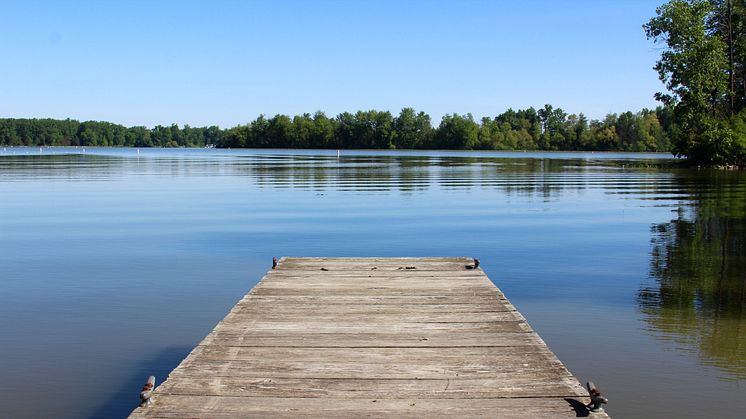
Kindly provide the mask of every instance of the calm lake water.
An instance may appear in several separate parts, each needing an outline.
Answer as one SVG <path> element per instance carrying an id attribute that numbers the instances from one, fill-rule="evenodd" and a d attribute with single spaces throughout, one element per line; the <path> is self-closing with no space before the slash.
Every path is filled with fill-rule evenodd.
<path id="1" fill-rule="evenodd" d="M 607 410 L 616 418 L 663 418 L 742 417 L 746 385 L 746 173 L 646 168 L 662 155 L 568 153 L 344 152 L 338 160 L 335 151 L 229 150 L 5 149 L 0 150 L 0 418 L 123 418 L 137 405 L 140 388 L 150 373 L 160 382 L 267 271 L 274 256 L 473 256 L 565 364 L 582 381 L 592 379 L 611 400 Z"/>

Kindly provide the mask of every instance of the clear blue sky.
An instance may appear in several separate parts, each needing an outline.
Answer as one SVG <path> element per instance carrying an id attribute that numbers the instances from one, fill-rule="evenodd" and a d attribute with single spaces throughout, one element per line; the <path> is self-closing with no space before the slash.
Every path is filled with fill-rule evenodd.
<path id="1" fill-rule="evenodd" d="M 231 126 L 252 120 L 259 114 L 296 114 L 321 110 L 332 116 L 340 112 L 372 109 L 397 111 L 408 106 L 429 113 L 436 125 L 445 113 L 470 113 L 477 117 L 494 116 L 509 108 L 541 107 L 546 103 L 599 119 L 607 113 L 656 107 L 652 94 L 663 88 L 652 68 L 660 51 L 645 38 L 642 27 L 662 0 L 371 1 L 64 1 L 0 0 L 0 117 L 42 117 L 105 120 L 128 125 L 182 124 Z"/>

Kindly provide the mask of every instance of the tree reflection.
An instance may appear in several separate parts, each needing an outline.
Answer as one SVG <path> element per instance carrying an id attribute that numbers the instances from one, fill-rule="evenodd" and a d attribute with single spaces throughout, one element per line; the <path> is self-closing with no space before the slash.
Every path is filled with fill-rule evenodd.
<path id="1" fill-rule="evenodd" d="M 651 254 L 651 275 L 656 281 L 656 286 L 641 288 L 638 297 L 641 310 L 656 335 L 673 341 L 687 349 L 696 351 L 702 363 L 718 366 L 735 378 L 746 378 L 746 186 L 744 173 L 721 172 L 717 173 L 698 173 L 696 177 L 682 178 L 682 189 L 692 195 L 690 205 L 680 207 L 676 218 L 669 222 L 652 226 L 653 246 Z"/>
<path id="2" fill-rule="evenodd" d="M 123 174 L 154 174 L 175 177 L 183 176 L 228 177 L 244 178 L 261 188 L 387 194 L 391 193 L 414 194 L 433 189 L 448 191 L 478 190 L 485 191 L 495 190 L 506 195 L 547 202 L 560 200 L 563 195 L 596 188 L 605 189 L 608 194 L 640 193 L 639 184 L 620 169 L 629 164 L 646 165 L 649 161 L 642 159 L 631 160 L 606 158 L 598 159 L 544 155 L 530 157 L 475 155 L 452 156 L 437 154 L 387 154 L 346 151 L 339 160 L 329 150 L 320 155 L 283 153 L 275 150 L 248 151 L 244 154 L 226 155 L 201 155 L 185 151 L 159 155 L 153 150 L 148 150 L 148 156 L 133 155 L 57 154 L 0 156 L 0 181 L 23 180 L 33 177 L 54 180 L 86 180 L 119 181 Z M 639 173 L 646 169 L 637 167 L 634 172 Z"/>

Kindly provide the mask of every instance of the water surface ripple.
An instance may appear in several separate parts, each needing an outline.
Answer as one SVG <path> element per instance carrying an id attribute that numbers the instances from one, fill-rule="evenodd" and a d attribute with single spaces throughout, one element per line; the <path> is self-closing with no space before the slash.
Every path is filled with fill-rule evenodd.
<path id="1" fill-rule="evenodd" d="M 148 374 L 162 380 L 269 268 L 272 256 L 479 256 L 485 270 L 578 378 L 594 380 L 611 400 L 608 410 L 615 418 L 661 418 L 740 417 L 746 393 L 746 181 L 744 173 L 655 168 L 662 155 L 583 153 L 495 153 L 344 151 L 338 160 L 335 151 L 243 150 L 23 149 L 0 150 L 0 357 L 0 417 L 124 417 L 137 403 L 138 392 Z"/>

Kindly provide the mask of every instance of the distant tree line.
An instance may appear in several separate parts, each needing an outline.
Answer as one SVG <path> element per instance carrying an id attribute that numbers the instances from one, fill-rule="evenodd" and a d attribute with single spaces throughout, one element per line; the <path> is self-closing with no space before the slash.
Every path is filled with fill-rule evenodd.
<path id="1" fill-rule="evenodd" d="M 224 131 L 216 126 L 195 128 L 187 125 L 181 128 L 175 124 L 167 127 L 159 125 L 151 129 L 142 126 L 128 127 L 107 122 L 90 121 L 80 122 L 75 120 L 35 119 L 0 119 L 0 145 L 7 146 L 90 146 L 113 147 L 202 147 L 209 144 L 219 144 Z"/>
<path id="2" fill-rule="evenodd" d="M 396 117 L 387 111 L 372 111 L 345 112 L 331 118 L 322 112 L 294 116 L 278 115 L 268 118 L 262 115 L 247 124 L 225 129 L 216 127 L 158 126 L 151 129 L 142 126 L 128 127 L 107 122 L 43 119 L 0 119 L 0 145 L 7 146 L 196 147 L 213 146 L 227 148 L 317 148 L 340 149 L 443 149 L 466 150 L 577 150 L 600 151 L 671 151 L 671 134 L 674 130 L 672 109 L 663 107 L 634 113 L 609 114 L 602 120 L 590 120 L 582 114 L 568 114 L 560 108 L 547 105 L 539 109 L 509 110 L 493 118 L 487 117 L 477 120 L 471 115 L 451 114 L 444 116 L 437 127 L 433 126 L 429 115 L 405 107 Z"/>

